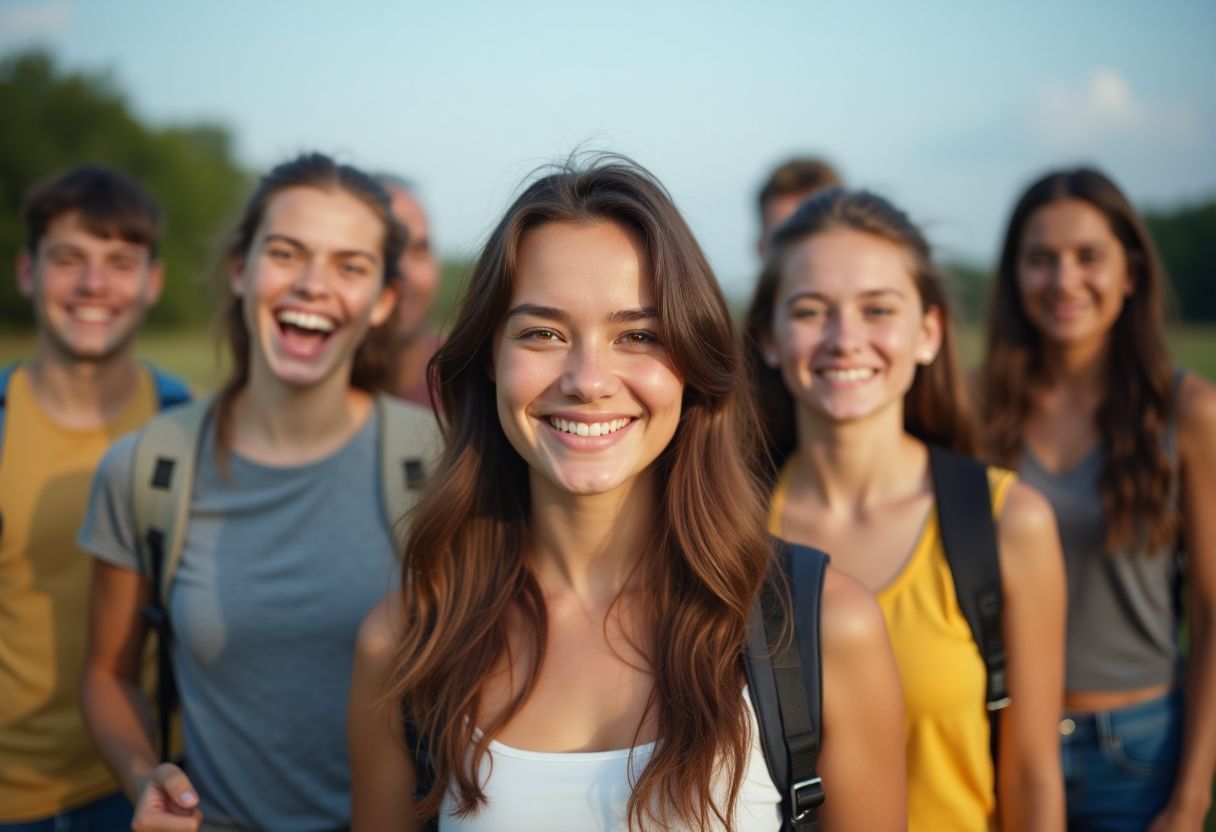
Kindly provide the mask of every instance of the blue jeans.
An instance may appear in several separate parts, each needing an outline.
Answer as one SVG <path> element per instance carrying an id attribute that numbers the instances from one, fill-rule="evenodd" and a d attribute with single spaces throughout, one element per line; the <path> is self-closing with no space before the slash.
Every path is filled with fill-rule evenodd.
<path id="1" fill-rule="evenodd" d="M 1118 710 L 1092 713 L 1067 712 L 1061 724 L 1061 752 L 1070 832 L 1142 832 L 1165 806 L 1175 783 L 1182 743 L 1183 699 L 1181 691 L 1176 689 L 1165 696 Z"/>
<path id="2" fill-rule="evenodd" d="M 134 807 L 121 793 L 116 793 L 58 815 L 38 820 L 9 823 L 0 823 L 0 832 L 130 832 Z"/>

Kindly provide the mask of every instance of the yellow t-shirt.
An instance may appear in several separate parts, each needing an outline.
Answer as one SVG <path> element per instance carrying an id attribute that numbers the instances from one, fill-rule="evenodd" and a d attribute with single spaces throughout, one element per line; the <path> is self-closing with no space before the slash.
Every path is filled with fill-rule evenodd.
<path id="1" fill-rule="evenodd" d="M 108 445 L 117 437 L 139 428 L 156 410 L 156 396 L 150 374 L 141 369 L 139 387 L 123 412 L 99 430 L 75 431 L 52 423 L 33 399 L 25 368 L 17 368 L 9 379 L 3 436 L 0 440 L 0 614 L 0 823 L 52 816 L 116 791 L 117 785 L 97 755 L 80 715 L 78 691 L 86 646 L 89 578 L 93 560 L 76 546 L 74 538 L 84 513 L 93 472 Z"/>
<path id="2" fill-rule="evenodd" d="M 912 832 L 973 832 L 995 828 L 994 770 L 990 755 L 990 727 L 985 705 L 986 673 L 969 626 L 958 604 L 953 579 L 942 544 L 937 510 L 931 511 L 914 549 L 900 573 L 875 596 L 887 622 L 904 692 L 908 776 L 909 828 Z M 994 516 L 998 515 L 1016 475 L 1001 468 L 987 469 Z M 774 491 L 770 516 L 770 531 L 780 537 L 780 520 L 789 476 L 788 465 Z"/>

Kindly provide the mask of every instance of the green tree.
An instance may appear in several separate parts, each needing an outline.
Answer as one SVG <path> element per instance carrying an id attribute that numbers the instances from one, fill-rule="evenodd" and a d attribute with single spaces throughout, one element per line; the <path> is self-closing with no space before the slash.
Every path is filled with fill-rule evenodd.
<path id="1" fill-rule="evenodd" d="M 19 210 L 22 198 L 33 183 L 61 169 L 88 162 L 107 163 L 136 177 L 158 197 L 165 212 L 165 232 L 161 251 L 167 270 L 166 289 L 151 319 L 162 324 L 194 322 L 207 317 L 212 304 L 206 278 L 227 223 L 235 216 L 249 180 L 234 160 L 228 129 L 217 125 L 153 128 L 139 122 L 105 73 L 62 72 L 47 53 L 36 51 L 14 55 L 0 63 L 0 107 L 5 123 L 0 138 L 0 322 L 30 323 L 29 303 L 21 298 L 15 284 L 15 257 L 25 238 Z"/>
<path id="2" fill-rule="evenodd" d="M 1158 247 L 1173 286 L 1177 308 L 1183 319 L 1189 322 L 1216 322 L 1216 199 L 1203 204 L 1182 207 L 1171 211 L 1146 211 L 1145 218 L 1151 233 Z"/>

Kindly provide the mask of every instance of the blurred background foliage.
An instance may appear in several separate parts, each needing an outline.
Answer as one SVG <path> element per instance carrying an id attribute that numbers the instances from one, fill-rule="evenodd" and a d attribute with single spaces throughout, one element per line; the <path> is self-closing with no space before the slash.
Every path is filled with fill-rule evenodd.
<path id="1" fill-rule="evenodd" d="M 206 323 L 213 307 L 210 280 L 222 241 L 254 178 L 236 161 L 230 128 L 215 123 L 155 127 L 142 123 L 107 74 L 68 72 L 58 67 L 48 53 L 31 50 L 0 61 L 0 107 L 5 126 L 0 132 L 0 323 L 23 329 L 33 324 L 28 302 L 17 294 L 14 272 L 15 255 L 24 242 L 20 211 L 22 195 L 38 180 L 65 167 L 91 160 L 112 165 L 137 177 L 161 200 L 166 220 L 162 253 L 169 277 L 163 297 L 149 319 L 153 328 Z M 1146 210 L 1145 215 L 1172 279 L 1179 318 L 1187 323 L 1216 322 L 1216 292 L 1210 284 L 1216 275 L 1216 197 L 1201 204 Z M 960 323 L 973 324 L 982 319 L 990 278 L 989 264 L 957 262 L 945 265 L 954 287 Z M 447 323 L 469 268 L 467 260 L 453 259 L 444 262 L 444 278 L 432 317 L 440 325 Z"/>

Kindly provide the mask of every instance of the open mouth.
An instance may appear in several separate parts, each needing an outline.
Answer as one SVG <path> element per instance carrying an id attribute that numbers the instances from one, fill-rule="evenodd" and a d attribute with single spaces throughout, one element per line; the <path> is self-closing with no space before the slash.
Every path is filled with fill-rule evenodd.
<path id="1" fill-rule="evenodd" d="M 620 418 L 604 422 L 588 422 L 574 421 L 556 417 L 547 417 L 548 423 L 558 431 L 581 437 L 596 437 L 610 435 L 622 429 L 632 422 L 632 418 Z"/>
<path id="2" fill-rule="evenodd" d="M 289 348 L 305 352 L 310 352 L 320 347 L 332 334 L 336 328 L 336 323 L 328 316 L 297 310 L 282 310 L 276 313 L 275 319 L 283 341 Z"/>

